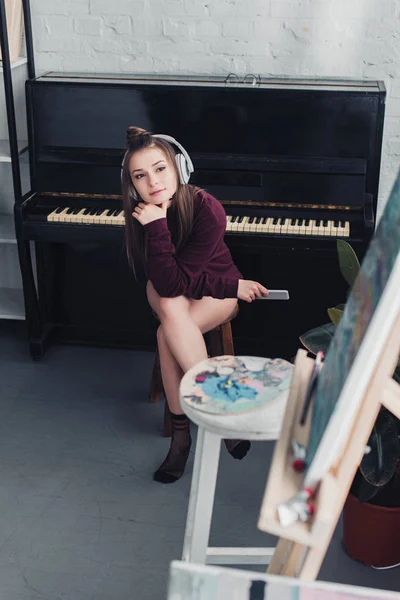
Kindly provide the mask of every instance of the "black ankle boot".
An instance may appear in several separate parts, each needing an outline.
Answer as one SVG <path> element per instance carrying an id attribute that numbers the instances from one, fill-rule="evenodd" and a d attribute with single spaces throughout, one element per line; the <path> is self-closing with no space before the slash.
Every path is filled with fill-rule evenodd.
<path id="1" fill-rule="evenodd" d="M 232 457 L 239 460 L 245 457 L 250 449 L 251 445 L 250 441 L 246 440 L 232 439 L 224 439 L 225 446 Z"/>
<path id="2" fill-rule="evenodd" d="M 176 415 L 171 413 L 172 421 L 172 436 L 170 448 L 166 458 L 162 464 L 153 476 L 153 480 L 163 483 L 172 483 L 178 480 L 183 475 L 191 447 L 190 422 L 186 415 Z"/>

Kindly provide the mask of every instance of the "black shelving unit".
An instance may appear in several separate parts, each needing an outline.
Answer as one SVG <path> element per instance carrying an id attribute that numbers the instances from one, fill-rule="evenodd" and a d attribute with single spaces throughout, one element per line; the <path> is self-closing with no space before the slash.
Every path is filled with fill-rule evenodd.
<path id="1" fill-rule="evenodd" d="M 5 110 L 6 115 L 7 127 L 2 126 L 1 137 L 6 139 L 0 140 L 0 158 L 2 175 L 0 183 L 3 187 L 0 205 L 0 215 L 1 271 L 3 275 L 0 279 L 0 319 L 25 319 L 23 292 L 21 287 L 18 260 L 19 248 L 14 226 L 14 218 L 12 212 L 12 204 L 21 199 L 22 191 L 20 160 L 20 151 L 17 128 L 15 104 L 15 80 L 19 83 L 17 93 L 22 94 L 21 86 L 26 78 L 25 69 L 27 69 L 29 79 L 35 77 L 31 16 L 29 0 L 22 0 L 22 5 L 26 47 L 26 62 L 23 58 L 12 64 L 10 58 L 6 13 L 5 0 L 0 0 L 0 34 L 1 62 L 4 84 L 4 103 L 1 110 Z M 9 163 L 10 171 L 5 163 Z"/>

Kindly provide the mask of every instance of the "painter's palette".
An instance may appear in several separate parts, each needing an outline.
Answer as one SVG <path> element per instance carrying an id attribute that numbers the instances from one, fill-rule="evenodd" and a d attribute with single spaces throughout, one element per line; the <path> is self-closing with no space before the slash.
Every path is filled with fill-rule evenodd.
<path id="1" fill-rule="evenodd" d="M 208 359 L 203 361 L 188 371 L 182 379 L 180 390 L 181 401 L 200 411 L 221 415 L 242 413 L 259 409 L 268 403 L 273 401 L 289 388 L 294 365 L 280 358 L 273 359 L 257 357 L 241 356 L 221 356 Z"/>

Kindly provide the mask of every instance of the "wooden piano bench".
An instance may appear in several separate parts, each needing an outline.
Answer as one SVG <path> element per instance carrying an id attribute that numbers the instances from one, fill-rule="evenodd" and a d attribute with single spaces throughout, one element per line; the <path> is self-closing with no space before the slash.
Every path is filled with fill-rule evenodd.
<path id="1" fill-rule="evenodd" d="M 214 329 L 207 333 L 209 344 L 208 343 L 209 351 L 211 357 L 223 355 L 234 355 L 234 348 L 232 335 L 231 322 L 237 315 L 237 309 L 229 321 L 224 322 Z M 149 393 L 149 402 L 154 403 L 159 402 L 164 394 L 159 359 L 158 349 L 157 348 L 154 362 Z M 170 437 L 172 433 L 172 426 L 170 413 L 167 401 L 165 401 L 164 420 L 164 437 Z"/>

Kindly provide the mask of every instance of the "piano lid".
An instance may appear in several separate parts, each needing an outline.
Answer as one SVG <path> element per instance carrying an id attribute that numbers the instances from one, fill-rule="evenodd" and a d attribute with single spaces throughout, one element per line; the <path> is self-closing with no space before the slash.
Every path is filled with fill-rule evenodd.
<path id="1" fill-rule="evenodd" d="M 118 74 L 96 73 L 58 72 L 51 71 L 42 75 L 36 80 L 51 80 L 57 82 L 105 83 L 122 84 L 135 82 L 147 85 L 155 85 L 164 84 L 180 86 L 198 86 L 235 87 L 244 88 L 253 87 L 261 89 L 294 89 L 325 90 L 349 92 L 349 91 L 372 92 L 384 91 L 384 85 L 382 81 L 368 80 L 360 80 L 341 78 L 314 78 L 264 77 L 259 74 L 251 73 L 240 75 L 233 73 L 218 76 L 206 75 L 153 74 L 141 73 L 132 74 L 124 73 Z"/>

